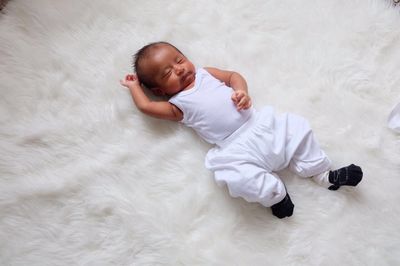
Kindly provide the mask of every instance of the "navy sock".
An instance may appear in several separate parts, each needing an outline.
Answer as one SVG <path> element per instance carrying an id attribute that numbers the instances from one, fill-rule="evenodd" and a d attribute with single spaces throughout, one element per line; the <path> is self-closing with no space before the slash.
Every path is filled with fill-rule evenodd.
<path id="1" fill-rule="evenodd" d="M 273 215 L 281 219 L 283 218 L 292 216 L 294 207 L 294 205 L 291 200 L 288 193 L 285 197 L 281 202 L 275 204 L 272 206 L 271 207 Z"/>
<path id="2" fill-rule="evenodd" d="M 362 169 L 358 166 L 351 164 L 351 165 L 339 169 L 334 171 L 330 171 L 329 174 L 329 182 L 333 184 L 327 189 L 331 190 L 335 190 L 339 189 L 340 186 L 356 186 L 362 179 L 363 174 Z"/>

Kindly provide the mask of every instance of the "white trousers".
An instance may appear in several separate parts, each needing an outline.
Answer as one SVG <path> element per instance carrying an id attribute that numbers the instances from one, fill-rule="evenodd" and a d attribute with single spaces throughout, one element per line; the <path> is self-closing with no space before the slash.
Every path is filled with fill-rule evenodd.
<path id="1" fill-rule="evenodd" d="M 276 172 L 288 167 L 292 171 L 302 177 L 312 177 L 318 183 L 324 186 L 329 187 L 328 172 L 332 163 L 320 148 L 314 137 L 308 122 L 302 117 L 289 113 L 275 115 L 273 107 L 265 107 L 260 112 L 256 111 L 245 124 L 226 139 L 219 143 L 207 153 L 205 164 L 207 168 L 214 172 L 215 181 L 220 185 L 227 185 L 231 197 L 241 197 L 250 202 L 258 202 L 267 207 L 271 206 L 281 201 L 286 196 L 286 188 Z"/>

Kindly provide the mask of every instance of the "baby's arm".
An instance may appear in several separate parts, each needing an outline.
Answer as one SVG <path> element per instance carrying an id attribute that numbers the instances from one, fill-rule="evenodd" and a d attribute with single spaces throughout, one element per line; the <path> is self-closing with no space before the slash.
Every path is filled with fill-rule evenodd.
<path id="1" fill-rule="evenodd" d="M 121 85 L 128 87 L 130 91 L 134 102 L 138 109 L 142 112 L 146 114 L 157 118 L 178 121 L 182 120 L 183 116 L 182 112 L 174 105 L 168 102 L 164 101 L 151 101 L 144 92 L 136 76 L 137 75 L 127 75 L 124 80 L 120 80 Z"/>
<path id="2" fill-rule="evenodd" d="M 239 73 L 232 71 L 228 71 L 210 67 L 204 68 L 213 76 L 218 79 L 224 82 L 227 86 L 231 87 L 234 91 L 231 97 L 236 106 L 238 110 L 246 109 L 250 108 L 252 104 L 250 96 L 248 94 L 247 82 Z"/>

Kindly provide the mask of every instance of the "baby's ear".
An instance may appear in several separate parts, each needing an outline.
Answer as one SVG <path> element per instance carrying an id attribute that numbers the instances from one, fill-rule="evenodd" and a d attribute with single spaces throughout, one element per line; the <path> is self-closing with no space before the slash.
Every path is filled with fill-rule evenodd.
<path id="1" fill-rule="evenodd" d="M 165 93 L 160 88 L 156 87 L 157 88 L 152 88 L 151 91 L 157 96 L 165 96 Z"/>

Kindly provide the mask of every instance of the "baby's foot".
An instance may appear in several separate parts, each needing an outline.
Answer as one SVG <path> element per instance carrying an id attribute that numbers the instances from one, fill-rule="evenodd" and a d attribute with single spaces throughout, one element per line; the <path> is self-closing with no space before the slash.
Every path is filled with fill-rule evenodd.
<path id="1" fill-rule="evenodd" d="M 291 200 L 288 193 L 285 197 L 281 202 L 275 204 L 272 206 L 271 207 L 273 215 L 281 219 L 283 218 L 292 216 L 294 207 L 294 205 Z"/>
<path id="2" fill-rule="evenodd" d="M 329 182 L 333 184 L 327 189 L 331 190 L 335 190 L 339 189 L 340 186 L 356 186 L 362 179 L 363 173 L 360 167 L 353 164 L 350 165 L 339 169 L 334 171 L 330 171 L 329 174 Z"/>

